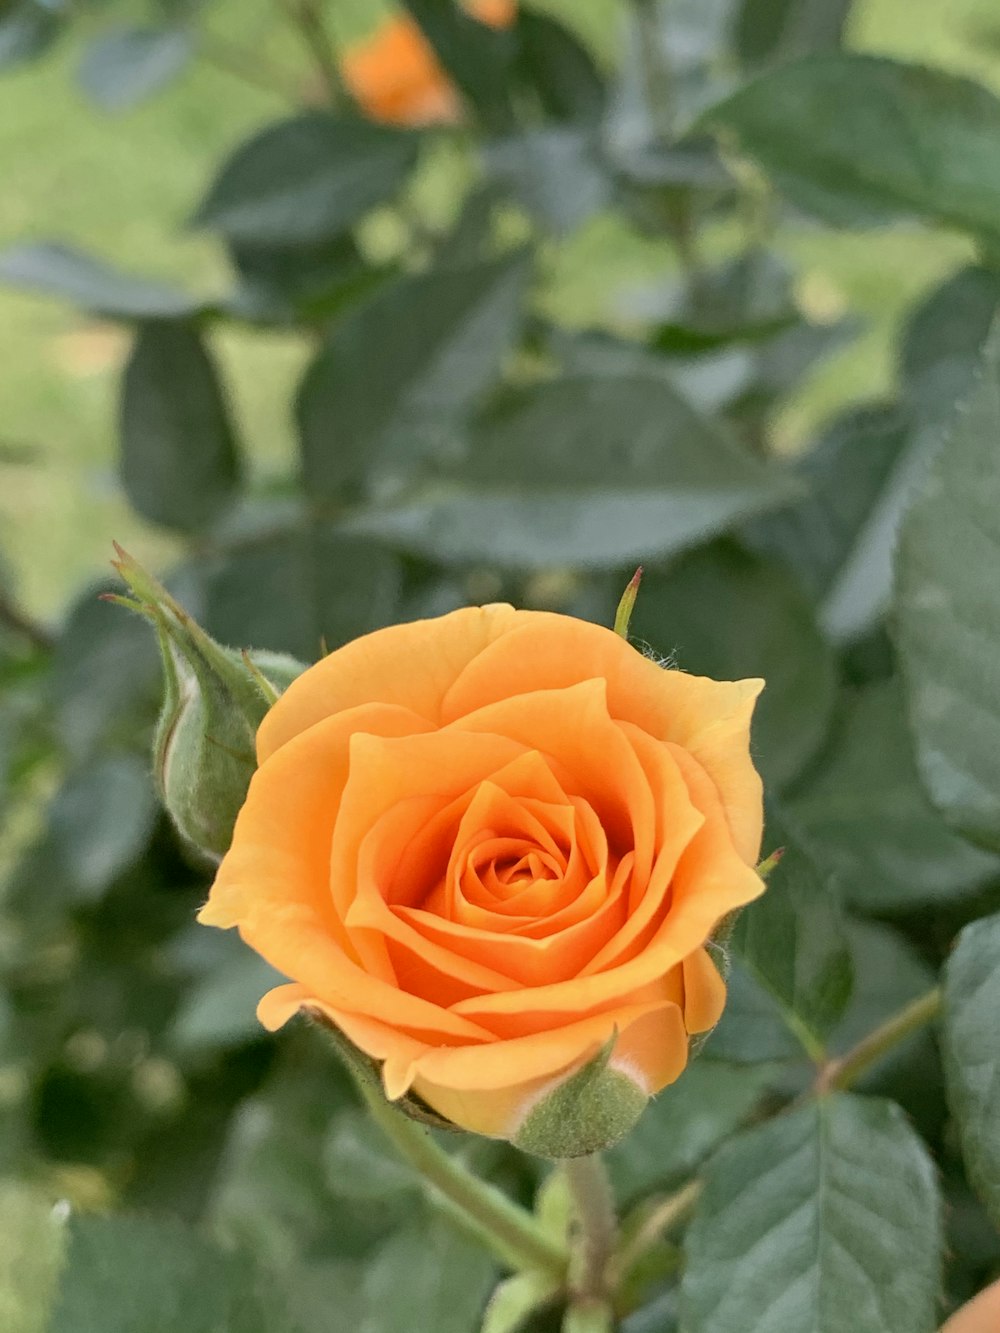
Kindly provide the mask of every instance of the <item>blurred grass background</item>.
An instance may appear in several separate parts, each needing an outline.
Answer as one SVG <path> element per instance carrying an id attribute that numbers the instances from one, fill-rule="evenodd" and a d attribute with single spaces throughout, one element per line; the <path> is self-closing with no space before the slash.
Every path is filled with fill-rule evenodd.
<path id="1" fill-rule="evenodd" d="M 56 238 L 79 245 L 123 267 L 172 278 L 201 293 L 224 290 L 227 266 L 216 243 L 183 227 L 223 154 L 260 124 L 283 110 L 282 96 L 203 60 L 166 92 L 136 110 L 114 117 L 90 107 L 73 82 L 82 33 L 44 61 L 7 75 L 0 84 L 0 247 L 25 239 Z M 14 568 L 19 598 L 34 615 L 54 616 L 83 577 L 105 570 L 112 537 L 154 564 L 170 554 L 169 540 L 128 512 L 114 480 L 116 384 L 128 341 L 118 328 L 87 322 L 66 306 L 0 289 L 0 541 Z M 866 319 L 866 333 L 812 376 L 776 425 L 776 445 L 791 448 L 840 403 L 884 390 L 893 374 L 892 336 L 898 314 L 916 295 L 972 253 L 962 238 L 912 229 L 853 235 L 804 230 L 785 230 L 779 241 L 800 272 L 803 303 L 835 313 L 849 307 Z M 991 23 L 997 27 L 996 0 L 857 0 L 849 38 L 853 48 L 932 62 L 979 79 L 1000 91 L 1000 45 L 986 38 Z M 227 328 L 215 342 L 250 456 L 263 472 L 291 467 L 295 448 L 286 405 L 310 349 L 294 336 Z M 628 231 L 621 220 L 597 219 L 574 236 L 558 259 L 550 300 L 565 320 L 582 324 L 608 321 L 617 291 L 661 279 L 673 268 L 670 250 Z M 266 52 L 266 64 L 293 87 L 306 63 L 272 0 L 227 0 L 213 8 L 213 32 L 249 53 Z M 544 6 L 582 30 L 600 52 L 615 50 L 620 0 L 545 0 Z M 371 0 L 339 0 L 329 8 L 341 38 L 348 38 L 375 19 L 382 5 Z"/>

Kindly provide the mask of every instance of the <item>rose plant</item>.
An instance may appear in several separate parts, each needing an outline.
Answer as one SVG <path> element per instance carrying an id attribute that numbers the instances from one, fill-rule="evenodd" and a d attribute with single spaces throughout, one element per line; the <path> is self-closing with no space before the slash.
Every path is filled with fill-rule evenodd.
<path id="1" fill-rule="evenodd" d="M 999 105 L 983 40 L 962 77 L 959 37 L 940 69 L 930 10 L 896 42 L 871 38 L 872 5 L 791 0 L 560 0 L 267 1 L 71 6 L 22 0 L 0 11 L 0 67 L 24 65 L 4 95 L 37 86 L 70 132 L 88 96 L 116 151 L 78 155 L 110 200 L 125 160 L 144 165 L 153 129 L 218 164 L 196 199 L 187 173 L 172 205 L 196 236 L 131 255 L 124 232 L 42 241 L 44 218 L 0 253 L 0 279 L 84 312 L 83 337 L 126 348 L 119 387 L 101 373 L 31 400 L 61 418 L 5 416 L 0 501 L 15 536 L 51 498 L 50 450 L 116 390 L 118 508 L 94 486 L 102 532 L 133 550 L 50 620 L 35 592 L 66 515 L 0 570 L 0 1326 L 28 1333 L 937 1333 L 987 1333 L 1000 1271 L 1000 690 L 1000 465 Z M 78 342 L 77 313 L 24 323 L 25 296 L 2 311 L 41 368 Z M 125 112 L 183 74 L 163 100 L 131 119 Z"/>

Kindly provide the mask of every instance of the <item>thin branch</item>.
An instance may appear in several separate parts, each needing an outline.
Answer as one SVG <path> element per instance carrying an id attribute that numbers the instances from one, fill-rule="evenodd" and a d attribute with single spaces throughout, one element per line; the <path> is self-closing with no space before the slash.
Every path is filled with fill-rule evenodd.
<path id="1" fill-rule="evenodd" d="M 877 1063 L 896 1046 L 935 1018 L 941 1009 L 942 993 L 940 987 L 935 987 L 903 1008 L 870 1033 L 847 1053 L 828 1062 L 821 1071 L 815 1086 L 816 1095 L 850 1088 L 869 1068 Z"/>

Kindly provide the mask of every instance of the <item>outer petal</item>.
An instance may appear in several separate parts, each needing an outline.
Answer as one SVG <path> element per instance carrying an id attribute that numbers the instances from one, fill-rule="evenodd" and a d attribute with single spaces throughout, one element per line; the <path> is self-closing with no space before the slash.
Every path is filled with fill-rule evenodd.
<path id="1" fill-rule="evenodd" d="M 430 724 L 439 724 L 441 701 L 457 676 L 470 661 L 523 615 L 506 604 L 461 609 L 436 619 L 423 620 L 379 630 L 348 643 L 314 665 L 293 682 L 267 714 L 256 736 L 260 764 L 292 737 L 334 713 L 371 703 L 394 705 L 411 710 Z"/>

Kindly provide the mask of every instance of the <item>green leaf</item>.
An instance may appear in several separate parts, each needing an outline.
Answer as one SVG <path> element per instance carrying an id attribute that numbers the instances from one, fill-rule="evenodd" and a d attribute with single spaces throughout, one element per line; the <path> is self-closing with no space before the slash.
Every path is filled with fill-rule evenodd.
<path id="1" fill-rule="evenodd" d="M 805 58 L 765 74 L 702 114 L 699 125 L 724 133 L 761 165 L 793 202 L 836 226 L 864 225 L 913 215 L 997 239 L 1000 233 L 1000 100 L 981 86 L 946 72 L 866 55 L 844 53 Z"/>
<path id="2" fill-rule="evenodd" d="M 211 932 L 212 965 L 185 989 L 181 1004 L 167 1033 L 167 1040 L 171 1047 L 188 1055 L 202 1055 L 264 1038 L 266 1034 L 256 1017 L 256 1005 L 266 991 L 282 983 L 286 979 L 230 932 Z"/>
<path id="3" fill-rule="evenodd" d="M 554 125 L 529 130 L 487 143 L 482 154 L 489 174 L 504 186 L 527 213 L 543 225 L 561 234 L 572 231 L 607 206 L 612 199 L 612 181 L 599 157 L 599 146 L 591 129 L 570 125 Z"/>
<path id="4" fill-rule="evenodd" d="M 767 822 L 768 845 L 786 848 L 778 865 L 769 873 L 765 894 L 740 913 L 729 940 L 729 947 L 742 966 L 779 1006 L 786 1024 L 812 1058 L 822 1057 L 825 1036 L 844 1011 L 852 990 L 852 966 L 838 901 L 829 883 L 806 852 L 789 837 L 781 822 L 769 810 Z"/>
<path id="5" fill-rule="evenodd" d="M 88 44 L 77 72 L 78 81 L 90 99 L 106 112 L 130 108 L 163 89 L 185 70 L 195 55 L 195 40 L 192 32 L 182 28 L 159 28 L 118 25 L 102 33 Z"/>
<path id="6" fill-rule="evenodd" d="M 547 14 L 522 7 L 518 13 L 516 34 L 518 43 L 516 75 L 538 98 L 544 111 L 556 120 L 597 124 L 605 109 L 606 93 L 603 80 L 588 50 L 569 29 Z"/>
<path id="7" fill-rule="evenodd" d="M 342 536 L 324 524 L 266 531 L 230 554 L 202 563 L 196 573 L 204 588 L 204 625 L 220 641 L 237 646 L 286 652 L 308 662 L 346 642 L 392 621 L 398 604 L 401 574 L 397 558 L 369 541 Z"/>
<path id="8" fill-rule="evenodd" d="M 733 546 L 720 543 L 692 552 L 663 571 L 646 571 L 632 622 L 633 637 L 650 643 L 656 652 L 667 653 L 682 670 L 723 680 L 760 675 L 768 683 L 755 711 L 752 740 L 755 759 L 769 786 L 784 787 L 798 776 L 827 736 L 837 692 L 837 674 L 832 652 L 816 626 L 812 607 L 792 574 Z"/>
<path id="9" fill-rule="evenodd" d="M 157 280 L 131 275 L 74 248 L 51 242 L 17 244 L 0 253 L 0 280 L 12 286 L 70 301 L 95 315 L 125 320 L 180 318 L 198 313 L 201 303 L 179 290 Z"/>
<path id="10" fill-rule="evenodd" d="M 830 1036 L 829 1047 L 832 1054 L 845 1053 L 885 1021 L 935 985 L 935 973 L 906 937 L 890 927 L 862 919 L 852 919 L 845 923 L 853 965 L 854 985 L 849 1004 Z M 866 1091 L 871 1083 L 878 1084 L 880 1089 L 885 1077 L 910 1060 L 919 1061 L 922 1073 L 926 1078 L 929 1035 L 926 1028 L 893 1048 L 858 1086 Z"/>
<path id="11" fill-rule="evenodd" d="M 941 1211 L 934 1164 L 896 1105 L 839 1094 L 804 1107 L 739 1136 L 716 1155 L 705 1172 L 705 1188 L 687 1238 L 682 1295 L 683 1327 L 693 1333 L 876 1333 L 930 1333 L 935 1327 L 942 1240 Z"/>
<path id="12" fill-rule="evenodd" d="M 7 12 L 0 16 L 0 72 L 33 60 L 44 54 L 52 45 L 63 30 L 64 20 L 62 14 L 38 0 L 14 0 Z"/>
<path id="13" fill-rule="evenodd" d="M 361 308 L 348 314 L 333 330 L 304 378 L 297 403 L 305 486 L 310 497 L 332 499 L 358 494 L 367 475 L 389 460 L 405 467 L 415 432 L 430 429 L 438 433 L 492 385 L 519 331 L 528 270 L 523 251 L 497 261 L 408 277 L 380 291 Z"/>
<path id="14" fill-rule="evenodd" d="M 1000 860 L 972 847 L 953 834 L 926 799 L 916 770 L 898 681 L 868 685 L 849 698 L 827 762 L 820 773 L 790 802 L 791 811 L 814 855 L 836 872 L 845 900 L 864 911 L 895 912 L 967 895 L 1000 877 Z"/>
<path id="15" fill-rule="evenodd" d="M 104 755 L 73 772 L 57 793 L 49 812 L 49 832 L 64 876 L 82 902 L 97 898 L 143 854 L 153 833 L 159 809 L 153 788 L 149 763 L 133 754 Z"/>
<path id="16" fill-rule="evenodd" d="M 524 569 L 564 564 L 598 567 L 667 556 L 726 529 L 740 518 L 783 502 L 790 495 L 787 477 L 744 454 L 715 423 L 699 416 L 662 376 L 630 375 L 568 377 L 527 388 L 472 428 L 470 456 L 449 482 L 439 482 L 408 502 L 355 515 L 350 528 L 371 532 L 410 550 L 447 562 L 483 561 Z"/>
<path id="17" fill-rule="evenodd" d="M 550 1311 L 558 1302 L 558 1286 L 548 1277 L 534 1273 L 518 1273 L 500 1283 L 492 1294 L 485 1313 L 481 1333 L 531 1333 L 532 1323 Z"/>
<path id="18" fill-rule="evenodd" d="M 386 202 L 399 190 L 416 159 L 417 136 L 354 120 L 341 119 L 317 110 L 271 125 L 247 141 L 226 161 L 192 220 L 193 224 L 222 232 L 229 240 L 248 244 L 285 246 L 314 244 L 335 239 L 376 205 Z"/>
<path id="19" fill-rule="evenodd" d="M 336 1117 L 323 1148 L 322 1165 L 330 1190 L 337 1198 L 363 1202 L 390 1200 L 420 1190 L 421 1182 L 412 1169 L 400 1160 L 384 1135 L 367 1111 L 351 1109 Z"/>
<path id="20" fill-rule="evenodd" d="M 345 303 L 357 298 L 385 278 L 382 271 L 367 267 L 356 243 L 349 234 L 319 243 L 286 247 L 264 246 L 236 243 L 230 246 L 230 257 L 239 276 L 239 284 L 226 306 L 235 316 L 257 322 L 286 324 L 333 315 Z"/>
<path id="21" fill-rule="evenodd" d="M 967 925 L 944 969 L 943 1047 L 949 1099 L 959 1131 L 963 1155 L 972 1182 L 996 1226 L 1000 1226 L 1000 1121 L 996 1112 L 1000 1095 L 1000 1026 L 996 1020 L 1000 1009 L 1000 914 Z"/>
<path id="22" fill-rule="evenodd" d="M 662 321 L 655 334 L 655 346 L 668 353 L 702 352 L 734 342 L 756 342 L 799 323 L 801 318 L 793 300 L 791 271 L 783 260 L 766 250 L 752 248 L 716 267 L 706 270 L 699 280 L 696 294 L 685 283 L 670 288 L 667 310 L 657 314 Z"/>
<path id="23" fill-rule="evenodd" d="M 290 1318 L 272 1283 L 265 1284 L 246 1261 L 222 1251 L 176 1223 L 136 1217 L 79 1216 L 70 1221 L 66 1261 L 48 1333 L 170 1333 L 300 1333 L 301 1326 Z"/>
<path id="24" fill-rule="evenodd" d="M 8 1333 L 48 1333 L 48 1313 L 56 1289 L 64 1244 L 62 1212 L 41 1194 L 14 1182 L 3 1182 L 0 1186 L 0 1326 Z"/>
<path id="25" fill-rule="evenodd" d="M 980 845 L 1000 852 L 1000 682 L 996 669 L 1000 645 L 1000 588 L 996 575 L 1000 535 L 1000 471 L 997 466 L 997 439 L 1000 432 L 1000 324 L 986 347 L 978 383 L 958 414 L 902 525 L 896 565 L 896 628 L 921 776 L 934 802 L 953 826 Z"/>
<path id="26" fill-rule="evenodd" d="M 157 523 L 189 532 L 205 527 L 229 505 L 239 485 L 241 469 L 237 446 L 217 372 L 196 328 L 183 323 L 158 322 L 140 328 L 124 376 L 121 410 L 121 478 L 130 501 L 141 514 Z"/>
<path id="27" fill-rule="evenodd" d="M 835 49 L 840 46 L 853 0 L 741 0 L 735 20 L 735 34 L 737 49 L 744 63 L 752 65 L 772 61 L 782 61 L 826 49 Z"/>
<path id="28" fill-rule="evenodd" d="M 511 128 L 514 119 L 509 90 L 509 81 L 517 51 L 515 35 L 510 29 L 497 29 L 478 21 L 451 0 L 404 0 L 405 8 L 419 25 L 442 65 L 477 113 L 485 126 L 493 130 Z"/>
<path id="29" fill-rule="evenodd" d="M 774 1072 L 765 1065 L 734 1065 L 704 1057 L 691 1063 L 681 1077 L 654 1098 L 631 1133 L 607 1154 L 606 1161 L 618 1198 L 625 1202 L 679 1182 L 697 1169 L 703 1160 L 727 1137 L 750 1118 L 761 1101 Z"/>

